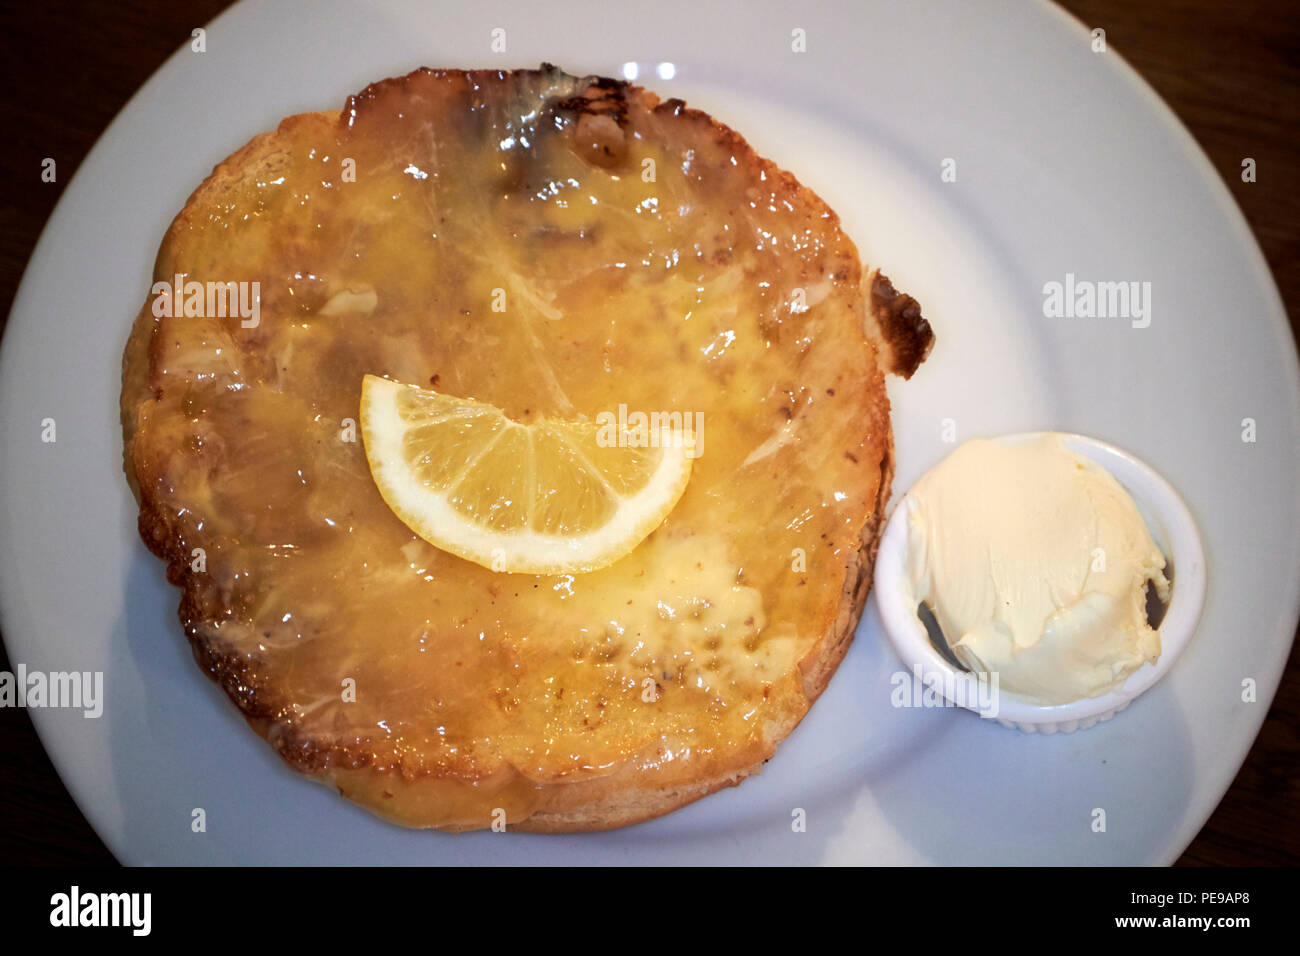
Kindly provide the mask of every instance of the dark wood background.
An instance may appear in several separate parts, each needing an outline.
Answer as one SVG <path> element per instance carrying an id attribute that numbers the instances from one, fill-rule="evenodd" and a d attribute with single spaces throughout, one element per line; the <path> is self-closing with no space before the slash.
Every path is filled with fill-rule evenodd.
<path id="1" fill-rule="evenodd" d="M 1293 0 L 1065 0 L 1063 5 L 1089 26 L 1106 29 L 1108 44 L 1141 72 L 1185 123 L 1213 161 L 1245 213 L 1274 273 L 1295 330 L 1300 309 L 1300 4 Z M 0 316 L 7 316 L 29 255 L 64 186 L 110 120 L 159 65 L 227 4 L 226 0 L 116 0 L 112 4 L 29 0 L 0 6 L 5 96 L 0 124 L 7 136 L 0 163 L 5 188 L 0 214 Z M 1296 864 L 1300 861 L 1298 745 L 1300 690 L 1294 644 L 1284 680 L 1259 736 L 1227 795 L 1179 862 L 1194 865 Z M 51 766 L 23 709 L 0 708 L 0 864 L 111 865 L 115 862 L 76 808 Z M 58 185 L 41 184 L 37 178 L 42 157 L 58 159 Z M 1258 161 L 1258 182 L 1242 184 L 1239 166 L 1246 155 Z M 0 670 L 12 668 L 0 649 Z"/>

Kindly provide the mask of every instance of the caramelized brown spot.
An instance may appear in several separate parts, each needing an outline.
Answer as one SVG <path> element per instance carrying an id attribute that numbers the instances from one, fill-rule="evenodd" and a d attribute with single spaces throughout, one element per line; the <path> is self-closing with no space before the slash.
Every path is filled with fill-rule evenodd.
<path id="1" fill-rule="evenodd" d="M 923 317 L 920 305 L 914 298 L 898 291 L 883 273 L 875 272 L 871 287 L 871 309 L 891 359 L 890 370 L 906 379 L 910 377 L 929 354 L 934 342 L 934 336 L 928 321 Z"/>

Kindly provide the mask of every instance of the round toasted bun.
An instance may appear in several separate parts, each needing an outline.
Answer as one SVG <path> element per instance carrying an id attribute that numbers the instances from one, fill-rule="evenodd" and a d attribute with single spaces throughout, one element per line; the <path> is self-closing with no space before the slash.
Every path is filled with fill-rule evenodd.
<path id="1" fill-rule="evenodd" d="M 534 72 L 424 70 L 369 86 L 338 112 L 291 116 L 232 155 L 195 191 L 164 237 L 150 290 L 125 349 L 122 406 L 127 476 L 140 504 L 140 533 L 182 592 L 180 618 L 198 661 L 289 765 L 398 824 L 454 830 L 498 827 L 555 832 L 613 828 L 660 815 L 756 772 L 803 717 L 843 659 L 864 603 L 893 465 L 885 371 L 910 375 L 932 340 L 915 302 L 862 266 L 834 211 L 710 116 L 617 80 L 574 77 L 548 66 Z M 362 377 L 369 373 L 496 405 L 513 418 L 681 413 L 702 435 L 689 486 L 667 520 L 628 556 L 598 572 L 547 577 L 497 573 L 426 544 L 389 511 L 372 481 L 357 424 Z"/>

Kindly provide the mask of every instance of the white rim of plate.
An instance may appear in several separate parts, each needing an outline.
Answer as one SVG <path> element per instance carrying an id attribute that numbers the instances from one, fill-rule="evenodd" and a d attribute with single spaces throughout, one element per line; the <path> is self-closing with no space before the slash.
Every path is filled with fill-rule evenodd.
<path id="1" fill-rule="evenodd" d="M 1057 432 L 1028 432 L 995 437 L 996 442 L 1019 443 L 1053 433 L 1063 438 L 1067 447 L 1108 470 L 1133 497 L 1158 543 L 1163 542 L 1166 559 L 1172 567 L 1171 593 L 1160 626 L 1161 654 L 1155 664 L 1145 663 L 1118 689 L 1100 696 L 1057 705 L 1038 705 L 1000 689 L 996 717 L 1003 725 L 1028 725 L 1024 729 L 1107 719 L 1159 681 L 1169 671 L 1190 640 L 1200 617 L 1206 593 L 1207 575 L 1204 551 L 1198 528 L 1183 499 L 1161 475 L 1134 455 L 1106 442 L 1080 434 Z M 874 574 L 874 590 L 887 638 L 911 672 L 941 675 L 941 690 L 969 680 L 972 675 L 949 664 L 931 643 L 915 607 L 908 608 L 902 585 L 906 571 L 907 538 L 905 517 L 911 500 L 908 492 L 898 502 L 883 531 Z M 945 695 L 950 702 L 977 712 L 968 695 Z"/>

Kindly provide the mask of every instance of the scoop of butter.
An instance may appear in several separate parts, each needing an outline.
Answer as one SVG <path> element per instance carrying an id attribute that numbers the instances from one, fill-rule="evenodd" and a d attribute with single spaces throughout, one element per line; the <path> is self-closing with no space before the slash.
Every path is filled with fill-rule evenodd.
<path id="1" fill-rule="evenodd" d="M 1040 704 L 1058 704 L 1101 695 L 1117 688 L 1145 662 L 1156 662 L 1161 652 L 1160 634 L 1146 620 L 1146 586 L 1150 580 L 1163 601 L 1169 599 L 1164 559 L 1131 497 L 1107 470 L 1068 449 L 1061 435 L 1045 434 L 1014 445 L 979 439 L 964 444 L 931 471 L 909 492 L 908 577 L 917 601 L 929 605 L 955 656 L 972 671 L 997 674 L 1000 689 Z"/>

